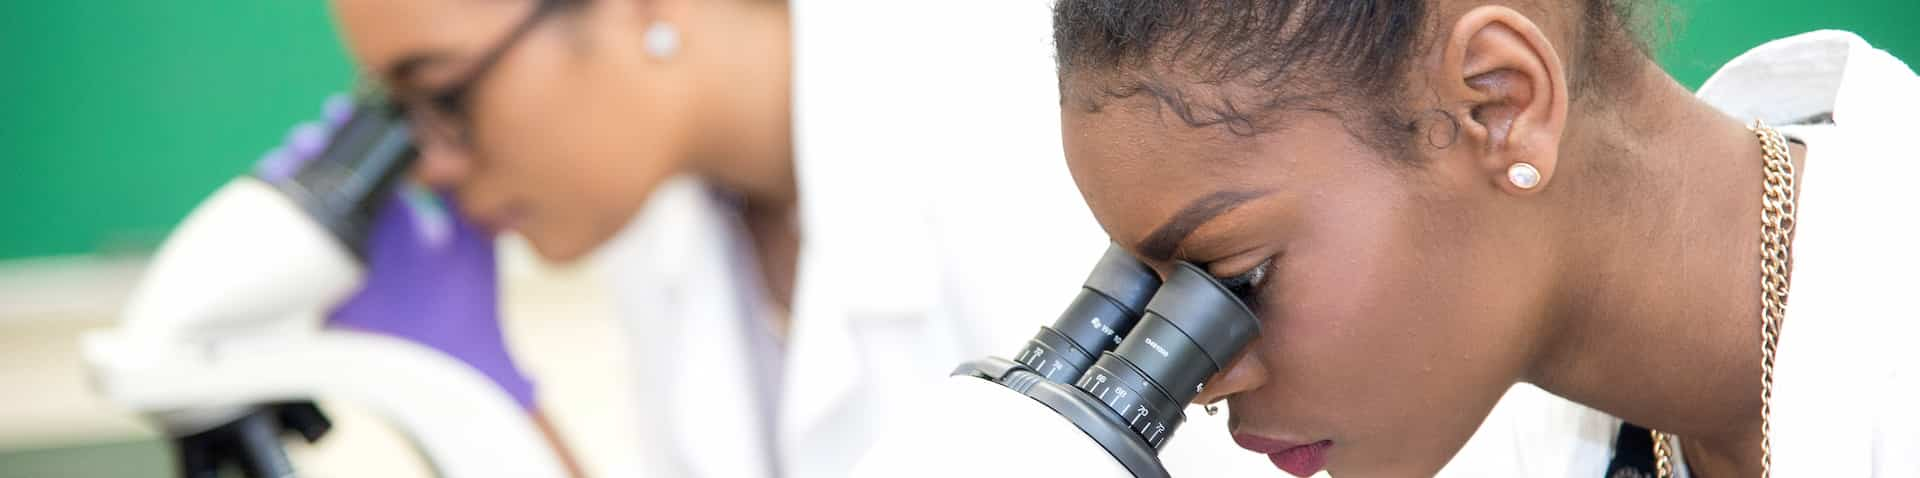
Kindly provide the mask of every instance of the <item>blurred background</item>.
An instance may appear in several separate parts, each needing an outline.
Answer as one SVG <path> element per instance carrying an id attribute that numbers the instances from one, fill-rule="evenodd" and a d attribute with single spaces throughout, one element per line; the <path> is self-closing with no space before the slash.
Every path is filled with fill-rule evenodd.
<path id="1" fill-rule="evenodd" d="M 81 332 L 110 325 L 150 251 L 193 205 L 279 142 L 289 125 L 316 117 L 322 97 L 351 88 L 353 71 L 332 31 L 324 1 L 168 1 L 101 0 L 86 2 L 0 1 L 0 92 L 0 228 L 0 477 L 170 476 L 168 450 L 141 421 L 94 396 L 87 387 L 76 340 Z M 624 359 L 607 292 L 594 277 L 593 263 L 562 270 L 541 264 L 517 241 L 507 239 L 502 252 L 505 330 L 511 350 L 536 382 L 553 420 L 594 475 L 620 475 L 633 440 L 618 427 L 626 422 Z M 1681 82 L 1695 88 L 1720 64 L 1762 41 L 1816 28 L 1848 29 L 1909 62 L 1920 57 L 1920 3 L 1912 0 L 1794 1 L 1772 0 L 1668 0 L 1660 3 L 1652 32 L 1661 61 Z M 428 471 L 401 437 L 362 410 L 322 401 L 337 425 L 321 446 L 295 449 L 295 459 L 313 476 L 415 476 Z"/>

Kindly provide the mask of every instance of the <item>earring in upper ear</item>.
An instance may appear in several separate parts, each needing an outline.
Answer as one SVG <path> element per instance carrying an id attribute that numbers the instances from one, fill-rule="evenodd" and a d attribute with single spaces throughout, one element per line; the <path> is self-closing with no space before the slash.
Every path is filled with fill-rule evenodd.
<path id="1" fill-rule="evenodd" d="M 672 57 L 677 51 L 680 45 L 680 37 L 676 28 L 665 22 L 653 22 L 644 33 L 645 49 L 649 55 L 656 59 L 666 59 Z"/>
<path id="2" fill-rule="evenodd" d="M 1537 168 L 1528 163 L 1518 162 L 1509 167 L 1507 174 L 1508 180 L 1515 186 L 1521 189 L 1531 189 L 1537 186 L 1541 178 L 1540 173 Z"/>

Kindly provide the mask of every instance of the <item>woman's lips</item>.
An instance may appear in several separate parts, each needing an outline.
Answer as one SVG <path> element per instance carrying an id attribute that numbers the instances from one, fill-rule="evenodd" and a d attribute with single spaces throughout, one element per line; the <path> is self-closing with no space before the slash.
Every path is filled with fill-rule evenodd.
<path id="1" fill-rule="evenodd" d="M 1298 476 L 1310 476 L 1324 469 L 1326 465 L 1327 453 L 1333 444 L 1329 439 L 1304 444 L 1244 434 L 1236 434 L 1233 439 L 1241 447 L 1259 453 L 1266 454 L 1275 466 L 1288 473 Z"/>

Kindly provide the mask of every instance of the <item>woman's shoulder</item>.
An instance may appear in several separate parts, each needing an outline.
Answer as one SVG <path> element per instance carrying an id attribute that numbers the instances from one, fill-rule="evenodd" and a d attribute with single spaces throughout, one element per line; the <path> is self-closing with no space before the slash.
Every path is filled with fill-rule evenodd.
<path id="1" fill-rule="evenodd" d="M 1878 125 L 1903 118 L 1920 103 L 1920 80 L 1906 63 L 1854 33 L 1840 30 L 1819 30 L 1769 41 L 1734 58 L 1713 74 L 1697 91 L 1697 96 L 1732 116 L 1744 119 L 1760 119 L 1772 124 L 1802 123 L 1814 118 L 1830 118 L 1847 127 Z"/>
<path id="2" fill-rule="evenodd" d="M 1920 402 L 1920 348 L 1909 341 L 1920 340 L 1920 310 L 1912 299 L 1920 284 L 1920 204 L 1920 145 L 1912 141 L 1910 113 L 1920 109 L 1920 80 L 1906 63 L 1850 32 L 1827 30 L 1792 36 L 1763 44 L 1731 61 L 1701 87 L 1699 97 L 1737 119 L 1762 119 L 1808 145 L 1797 210 L 1792 287 L 1775 368 L 1772 410 L 1774 473 L 1779 476 L 1920 476 Z"/>
<path id="3" fill-rule="evenodd" d="M 1920 156 L 1904 137 L 1891 129 L 1836 113 L 1835 124 L 1792 128 L 1811 138 L 1798 206 L 1792 284 L 1775 370 L 1773 409 L 1775 463 L 1777 476 L 1920 476 L 1920 401 L 1920 343 L 1920 311 L 1913 299 L 1920 286 L 1920 201 L 1912 193 L 1920 183 Z"/>

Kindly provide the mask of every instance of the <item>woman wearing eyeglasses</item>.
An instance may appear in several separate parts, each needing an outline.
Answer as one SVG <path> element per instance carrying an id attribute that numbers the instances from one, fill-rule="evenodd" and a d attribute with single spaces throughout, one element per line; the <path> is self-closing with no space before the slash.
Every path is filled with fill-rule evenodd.
<path id="1" fill-rule="evenodd" d="M 1687 91 L 1654 63 L 1630 33 L 1631 5 L 1603 0 L 1528 2 L 1428 1 L 1280 2 L 1063 0 L 1055 9 L 1063 136 L 1069 167 L 1093 214 L 1115 240 L 1158 267 L 1189 260 L 1236 284 L 1264 321 L 1264 335 L 1206 388 L 1200 400 L 1230 402 L 1234 439 L 1294 475 L 1326 470 L 1337 476 L 1420 476 L 1433 473 L 1461 447 L 1510 385 L 1527 382 L 1578 404 L 1504 402 L 1514 476 L 1920 476 L 1920 359 L 1911 343 L 1920 327 L 1911 299 L 1920 262 L 1912 185 L 1920 172 L 1909 116 L 1920 107 L 1920 81 L 1904 63 L 1851 33 L 1824 30 L 1766 43 L 1728 63 L 1697 92 Z"/>
<path id="2" fill-rule="evenodd" d="M 1059 153 L 1045 2 L 966 4 L 909 1 L 593 0 L 334 0 L 332 4 L 345 41 L 363 73 L 378 81 L 415 121 L 421 147 L 420 178 L 453 193 L 465 216 L 489 229 L 521 235 L 547 261 L 570 262 L 594 255 L 629 329 L 636 422 L 621 425 L 640 437 L 639 448 L 588 467 L 610 473 L 694 477 L 844 476 L 893 415 L 910 412 L 921 385 L 940 381 L 960 361 L 1009 352 L 1062 309 L 1106 243 L 1075 197 Z M 1204 470 L 1259 469 L 1260 459 L 1240 456 L 1222 434 L 1187 446 L 1185 462 Z"/>

